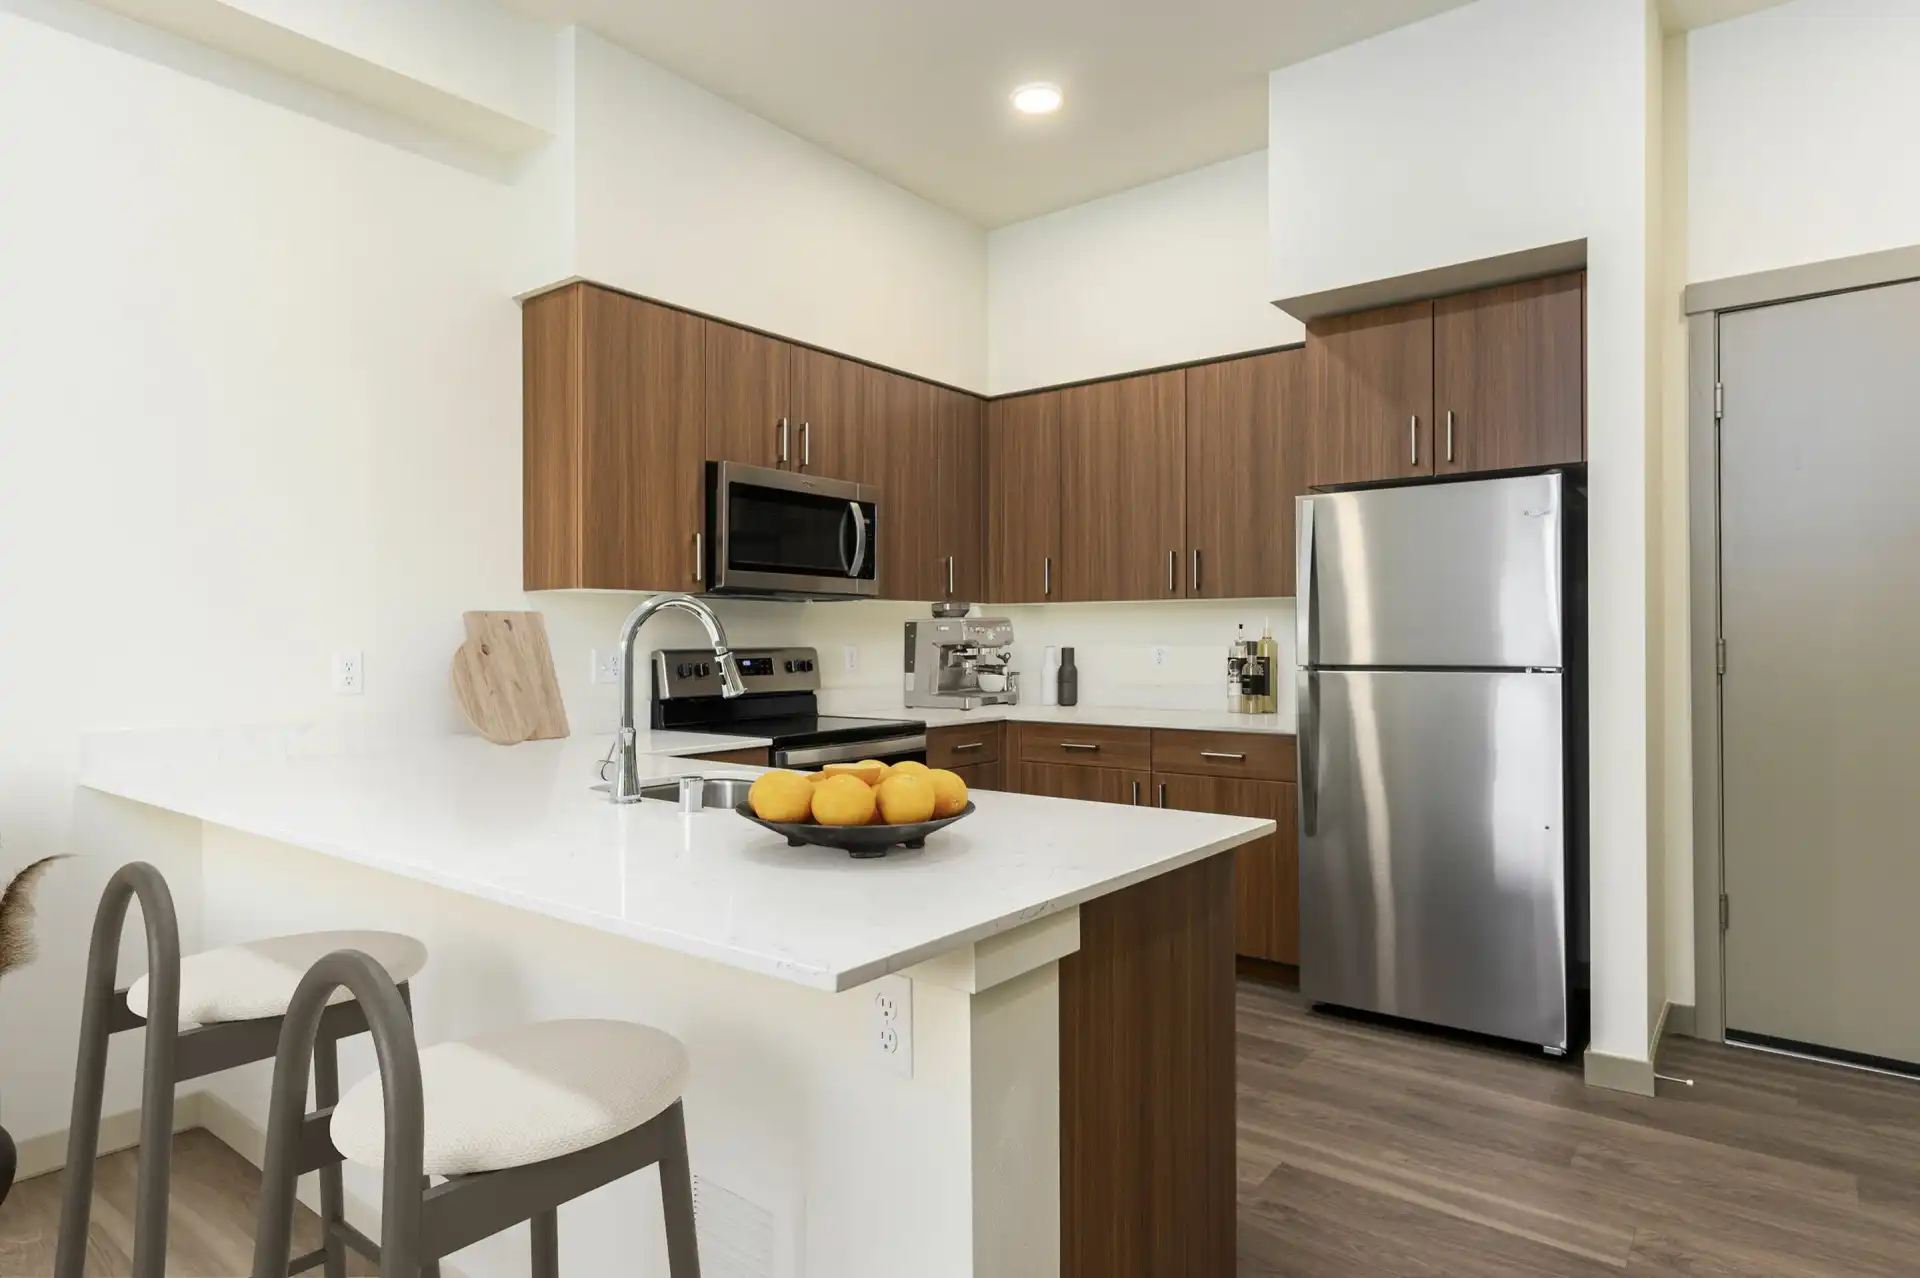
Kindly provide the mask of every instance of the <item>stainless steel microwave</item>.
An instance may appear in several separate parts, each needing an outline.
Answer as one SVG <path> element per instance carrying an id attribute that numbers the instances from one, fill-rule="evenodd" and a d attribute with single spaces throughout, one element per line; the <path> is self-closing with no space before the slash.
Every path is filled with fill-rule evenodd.
<path id="1" fill-rule="evenodd" d="M 879 489 L 843 480 L 728 462 L 707 463 L 707 543 L 711 551 L 707 577 L 710 593 L 793 599 L 869 598 L 877 596 Z"/>

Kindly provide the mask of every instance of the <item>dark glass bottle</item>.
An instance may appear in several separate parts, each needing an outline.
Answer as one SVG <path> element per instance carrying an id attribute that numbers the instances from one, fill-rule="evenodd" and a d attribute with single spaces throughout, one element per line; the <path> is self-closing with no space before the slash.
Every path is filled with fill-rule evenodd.
<path id="1" fill-rule="evenodd" d="M 1074 658 L 1074 647 L 1063 647 L 1061 651 L 1061 662 L 1058 673 L 1058 704 L 1064 707 L 1077 705 L 1078 676 Z"/>

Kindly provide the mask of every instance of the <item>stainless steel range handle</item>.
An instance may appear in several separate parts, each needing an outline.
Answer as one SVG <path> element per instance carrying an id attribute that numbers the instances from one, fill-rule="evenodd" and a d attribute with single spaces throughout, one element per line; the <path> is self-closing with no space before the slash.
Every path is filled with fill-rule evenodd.
<path id="1" fill-rule="evenodd" d="M 789 459 L 789 419 L 783 416 L 778 423 L 778 463 L 785 465 Z"/>
<path id="2" fill-rule="evenodd" d="M 1455 415 L 1453 410 L 1447 410 L 1445 420 L 1445 460 L 1449 463 L 1454 462 L 1454 423 Z"/>
<path id="3" fill-rule="evenodd" d="M 801 450 L 801 467 L 805 470 L 810 464 L 810 421 L 803 421 L 800 428 Z"/>
<path id="4" fill-rule="evenodd" d="M 1415 415 L 1410 417 L 1409 433 L 1410 447 L 1410 464 L 1416 468 L 1419 464 L 1418 431 L 1418 417 Z"/>
<path id="5" fill-rule="evenodd" d="M 1100 750 L 1100 745 L 1096 743 L 1061 742 L 1059 746 L 1063 750 L 1086 751 L 1092 752 Z"/>
<path id="6" fill-rule="evenodd" d="M 855 527 L 855 546 L 852 564 L 849 569 L 849 576 L 859 578 L 863 572 L 868 544 L 868 531 L 866 518 L 859 502 L 850 500 L 849 506 Z"/>
<path id="7" fill-rule="evenodd" d="M 1201 758 L 1240 762 L 1246 761 L 1246 755 L 1243 753 L 1203 750 L 1199 752 Z"/>
<path id="8" fill-rule="evenodd" d="M 1300 669 L 1296 679 L 1296 724 L 1299 773 L 1299 794 L 1301 831 L 1302 837 L 1312 837 L 1317 831 L 1317 713 L 1318 675 L 1310 670 Z"/>
<path id="9" fill-rule="evenodd" d="M 1044 556 L 1043 561 L 1043 596 L 1051 596 L 1051 556 Z"/>
<path id="10" fill-rule="evenodd" d="M 693 536 L 693 579 L 697 584 L 703 581 L 704 564 L 703 547 L 703 534 L 697 531 Z"/>
<path id="11" fill-rule="evenodd" d="M 927 741 L 924 734 L 911 734 L 889 738 L 807 747 L 796 747 L 775 751 L 772 761 L 776 767 L 802 767 L 838 762 L 851 762 L 868 758 L 885 759 L 889 756 L 912 755 L 926 751 Z"/>

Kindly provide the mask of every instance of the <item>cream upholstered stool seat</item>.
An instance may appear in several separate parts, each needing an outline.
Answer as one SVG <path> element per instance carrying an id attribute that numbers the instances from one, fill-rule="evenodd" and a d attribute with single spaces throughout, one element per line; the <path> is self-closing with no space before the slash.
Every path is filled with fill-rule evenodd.
<path id="1" fill-rule="evenodd" d="M 676 1038 L 650 1026 L 609 1020 L 559 1020 L 516 1027 L 424 1048 L 419 1053 L 424 1109 L 423 1171 L 429 1175 L 454 1176 L 525 1166 L 596 1146 L 652 1120 L 681 1098 L 688 1076 L 687 1051 Z M 330 1130 L 333 1145 L 345 1159 L 371 1167 L 383 1165 L 385 1116 L 380 1078 L 374 1073 L 351 1089 L 334 1109 Z"/>
<path id="2" fill-rule="evenodd" d="M 339 950 L 355 950 L 370 955 L 400 984 L 409 981 L 426 965 L 427 947 L 408 935 L 382 931 L 323 931 L 267 938 L 184 956 L 179 967 L 179 1022 L 182 1027 L 283 1016 L 299 981 L 319 958 Z M 150 976 L 142 976 L 127 988 L 126 1005 L 136 1015 L 146 1019 Z M 335 992 L 333 1003 L 347 1002 L 352 996 L 343 988 Z"/>
<path id="3" fill-rule="evenodd" d="M 525 1221 L 530 1225 L 533 1278 L 559 1278 L 559 1207 L 647 1167 L 658 1167 L 669 1278 L 699 1278 L 698 1249 L 682 1095 L 689 1076 L 688 1052 L 672 1035 L 646 1025 L 599 1019 L 554 1020 L 420 1049 L 406 1004 L 390 975 L 368 954 L 345 951 L 324 956 L 302 980 L 290 1002 L 275 1067 L 254 1252 L 253 1278 L 272 1278 L 290 1243 L 297 1177 L 318 1163 L 336 1169 L 344 1159 L 381 1169 L 383 1180 L 380 1255 L 382 1275 L 436 1274 L 439 1259 Z M 305 1082 L 316 1033 L 333 997 L 344 987 L 365 1011 L 379 1067 L 325 1114 L 304 1112 Z"/>

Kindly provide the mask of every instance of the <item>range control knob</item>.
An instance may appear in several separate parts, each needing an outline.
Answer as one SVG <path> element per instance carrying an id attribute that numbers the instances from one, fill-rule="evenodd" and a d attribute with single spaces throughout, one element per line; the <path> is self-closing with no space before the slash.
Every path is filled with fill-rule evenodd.
<path id="1" fill-rule="evenodd" d="M 700 663 L 699 672 L 702 678 L 706 678 L 711 676 L 712 670 L 710 663 Z"/>
<path id="2" fill-rule="evenodd" d="M 796 662 L 788 658 L 784 663 L 785 671 L 790 674 L 795 672 L 796 668 Z"/>
<path id="3" fill-rule="evenodd" d="M 684 679 L 688 677 L 690 672 L 690 666 L 686 663 L 681 663 L 676 668 L 676 673 L 677 677 Z"/>

